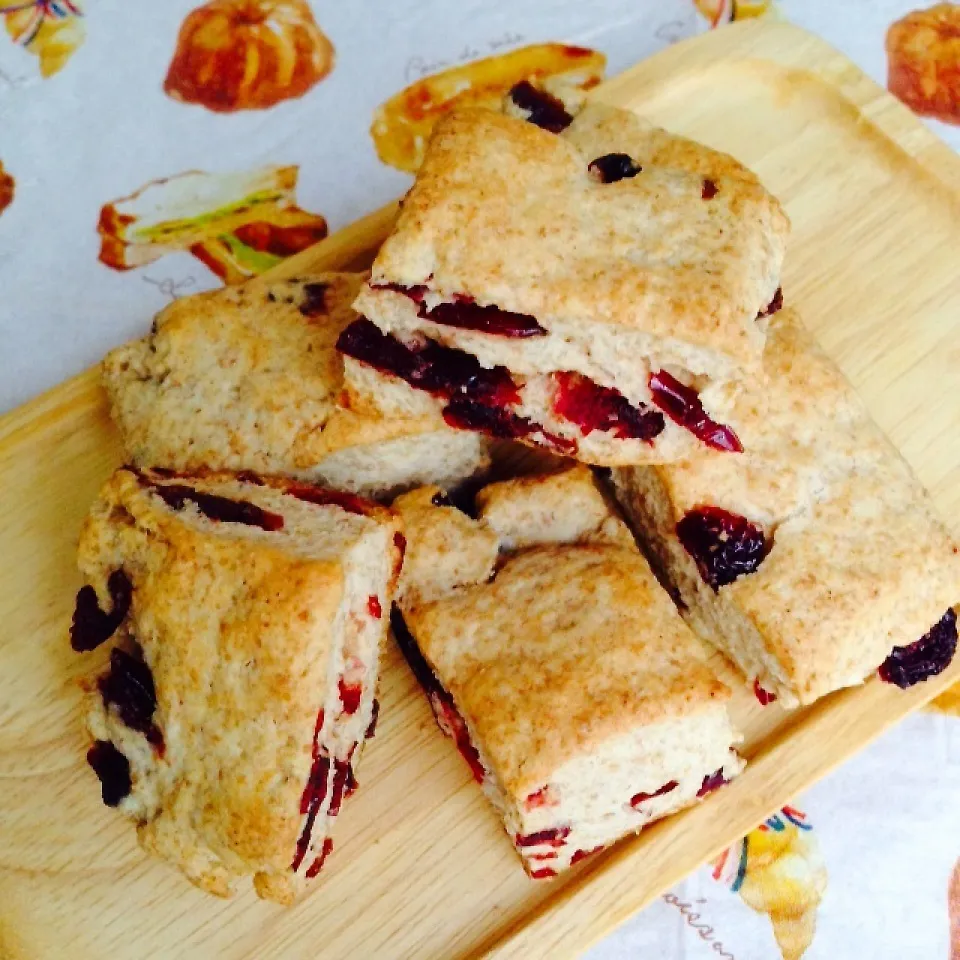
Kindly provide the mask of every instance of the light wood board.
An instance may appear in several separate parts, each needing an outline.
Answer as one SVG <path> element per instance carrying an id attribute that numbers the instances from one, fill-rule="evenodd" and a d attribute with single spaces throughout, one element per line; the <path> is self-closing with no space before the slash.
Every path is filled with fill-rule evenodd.
<path id="1" fill-rule="evenodd" d="M 337 848 L 309 899 L 289 910 L 258 902 L 249 891 L 225 903 L 205 896 L 164 865 L 141 855 L 129 824 L 101 806 L 96 781 L 84 764 L 76 679 L 92 671 L 96 658 L 71 655 L 65 635 L 78 582 L 73 552 L 81 517 L 120 454 L 94 375 L 86 373 L 0 420 L 0 524 L 3 546 L 0 621 L 0 958 L 307 958 L 560 957 L 576 954 L 959 676 L 960 667 L 907 693 L 873 681 L 788 716 L 775 705 L 762 710 L 745 690 L 736 702 L 751 762 L 743 776 L 699 807 L 656 825 L 553 883 L 527 880 L 507 839 L 456 752 L 438 731 L 408 671 L 391 644 L 382 681 L 382 723 L 359 768 L 360 792 L 344 808 L 336 832 Z M 794 223 L 784 291 L 866 398 L 873 413 L 903 451 L 956 530 L 960 482 L 960 162 L 903 108 L 825 44 L 786 24 L 757 21 L 728 28 L 668 50 L 599 88 L 599 98 L 640 111 L 669 128 L 731 152 L 754 168 L 785 203 Z M 284 265 L 280 274 L 363 264 L 388 228 L 394 209 L 384 209 Z"/>

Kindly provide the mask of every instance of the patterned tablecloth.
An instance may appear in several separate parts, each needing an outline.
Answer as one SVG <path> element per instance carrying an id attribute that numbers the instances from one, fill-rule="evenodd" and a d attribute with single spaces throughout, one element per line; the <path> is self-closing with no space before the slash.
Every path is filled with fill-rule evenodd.
<path id="1" fill-rule="evenodd" d="M 772 11 L 766 1 L 698 0 L 485 3 L 480 0 L 381 0 L 335 4 L 312 0 L 103 0 L 0 0 L 0 412 L 96 362 L 109 347 L 144 331 L 154 313 L 172 298 L 253 276 L 407 189 L 439 100 L 489 84 L 498 91 L 533 71 L 567 74 L 587 86 L 676 41 L 738 17 L 779 14 L 825 37 L 920 113 L 943 138 L 960 149 L 960 73 L 960 4 L 942 4 L 927 13 L 912 13 L 912 0 L 784 0 Z M 632 957 L 671 958 L 960 959 L 960 689 L 913 717 L 592 949 L 592 960 Z"/>

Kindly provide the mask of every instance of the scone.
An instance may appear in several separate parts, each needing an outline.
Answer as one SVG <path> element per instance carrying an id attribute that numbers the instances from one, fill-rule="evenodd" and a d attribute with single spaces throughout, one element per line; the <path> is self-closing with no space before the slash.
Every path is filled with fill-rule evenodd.
<path id="1" fill-rule="evenodd" d="M 586 467 L 577 467 L 567 473 L 490 485 L 478 495 L 476 521 L 452 505 L 436 487 L 413 491 L 396 499 L 410 541 L 398 605 L 392 618 L 394 634 L 429 699 L 440 728 L 453 739 L 494 807 L 531 878 L 551 877 L 621 837 L 696 801 L 737 773 L 743 764 L 731 747 L 737 739 L 726 710 L 729 692 L 705 663 L 702 648 L 652 574 L 623 523 L 609 508 Z"/>
<path id="2" fill-rule="evenodd" d="M 233 287 L 178 300 L 159 314 L 149 336 L 114 350 L 103 362 L 103 381 L 128 455 L 135 464 L 190 472 L 200 469 L 247 470 L 295 477 L 369 496 L 388 496 L 428 481 L 450 487 L 484 469 L 488 463 L 486 441 L 422 417 L 390 418 L 361 416 L 343 407 L 343 366 L 334 346 L 338 335 L 355 317 L 349 307 L 363 280 L 359 274 L 327 273 L 300 280 Z"/>
<path id="3" fill-rule="evenodd" d="M 760 368 L 765 328 L 756 318 L 776 308 L 788 220 L 775 199 L 736 161 L 660 130 L 623 111 L 588 105 L 562 126 L 533 111 L 527 121 L 488 109 L 463 109 L 439 122 L 414 186 L 405 199 L 394 231 L 382 247 L 354 305 L 361 317 L 346 329 L 337 343 L 347 359 L 347 389 L 358 408 L 396 415 L 430 414 L 454 427 L 522 441 L 598 465 L 674 460 L 704 447 L 739 452 L 741 442 L 724 421 L 733 385 Z"/>
<path id="4" fill-rule="evenodd" d="M 319 871 L 333 844 L 329 831 L 343 799 L 355 789 L 354 765 L 375 721 L 378 659 L 405 547 L 398 519 L 390 510 L 352 495 L 290 481 L 224 474 L 189 477 L 123 467 L 105 484 L 84 525 L 79 543 L 79 566 L 87 585 L 79 591 L 71 632 L 72 647 L 85 652 L 114 637 L 109 666 L 90 693 L 86 724 L 93 741 L 87 758 L 101 780 L 104 802 L 136 821 L 142 848 L 178 866 L 198 887 L 221 896 L 232 895 L 237 879 L 251 874 L 259 897 L 288 904 Z"/>
<path id="5" fill-rule="evenodd" d="M 698 633 L 723 651 L 754 684 L 761 703 L 777 697 L 785 705 L 806 704 L 838 688 L 858 684 L 879 668 L 882 677 L 905 687 L 945 669 L 953 655 L 958 635 L 951 605 L 960 600 L 960 556 L 927 495 L 835 365 L 816 346 L 791 310 L 772 318 L 765 355 L 766 380 L 741 394 L 733 421 L 747 451 L 736 459 L 709 452 L 682 463 L 617 469 L 611 474 L 615 491 L 635 531 L 679 597 L 683 614 Z"/>

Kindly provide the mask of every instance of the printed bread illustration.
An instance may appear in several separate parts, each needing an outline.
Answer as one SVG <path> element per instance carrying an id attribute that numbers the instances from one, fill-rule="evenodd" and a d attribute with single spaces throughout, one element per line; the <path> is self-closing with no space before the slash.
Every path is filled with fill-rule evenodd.
<path id="1" fill-rule="evenodd" d="M 0 5 L 0 15 L 3 19 L 6 32 L 14 42 L 39 58 L 40 73 L 45 78 L 54 75 L 62 69 L 85 39 L 85 29 L 83 8 L 79 0 L 25 0 L 25 2 Z"/>

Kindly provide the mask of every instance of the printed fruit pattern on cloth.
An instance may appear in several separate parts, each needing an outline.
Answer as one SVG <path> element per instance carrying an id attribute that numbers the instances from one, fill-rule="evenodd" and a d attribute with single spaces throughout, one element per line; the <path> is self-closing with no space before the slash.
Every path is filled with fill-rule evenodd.
<path id="1" fill-rule="evenodd" d="M 716 27 L 722 24 L 739 20 L 760 16 L 768 12 L 774 6 L 770 0 L 718 0 L 692 0 L 700 13 L 709 20 L 712 27 Z"/>
<path id="2" fill-rule="evenodd" d="M 228 284 L 238 283 L 269 270 L 285 258 L 303 250 L 327 236 L 325 217 L 302 210 L 296 203 L 295 194 L 299 168 L 295 166 L 268 166 L 256 170 L 221 175 L 192 171 L 148 183 L 130 195 L 103 205 L 97 227 L 101 240 L 99 259 L 104 265 L 122 271 L 146 265 L 173 251 L 188 251 Z"/>
<path id="3" fill-rule="evenodd" d="M 416 172 L 422 162 L 426 143 L 434 124 L 452 108 L 470 105 L 496 107 L 511 88 L 522 81 L 529 81 L 552 93 L 589 90 L 603 80 L 606 63 L 605 55 L 595 50 L 557 43 L 543 43 L 474 61 L 424 77 L 381 104 L 375 112 L 371 132 L 377 153 L 382 162 L 411 173 Z"/>
<path id="4" fill-rule="evenodd" d="M 722 854 L 714 863 L 713 877 L 726 885 L 754 910 L 768 915 L 784 960 L 799 960 L 813 940 L 816 927 L 816 911 L 827 887 L 827 872 L 810 824 L 806 823 L 806 814 L 788 805 Z"/>
<path id="5" fill-rule="evenodd" d="M 0 163 L 0 215 L 11 204 L 14 198 L 15 186 L 14 178 L 5 170 L 1 161 Z"/>
<path id="6" fill-rule="evenodd" d="M 934 117 L 946 123 L 960 124 L 960 4 L 940 3 L 926 10 L 914 11 L 891 25 L 886 35 L 886 50 L 888 58 L 888 89 L 918 114 Z"/>
<path id="7" fill-rule="evenodd" d="M 203 106 L 215 112 L 230 112 L 248 109 L 266 109 L 284 100 L 300 97 L 328 74 L 334 64 L 334 47 L 317 25 L 305 0 L 213 0 L 188 14 L 180 30 L 175 53 L 164 82 L 164 91 L 174 99 Z"/>
<path id="8" fill-rule="evenodd" d="M 6 32 L 13 41 L 39 58 L 41 75 L 47 78 L 61 70 L 86 37 L 81 0 L 6 0 L 0 0 L 0 14 L 3 18 Z"/>

